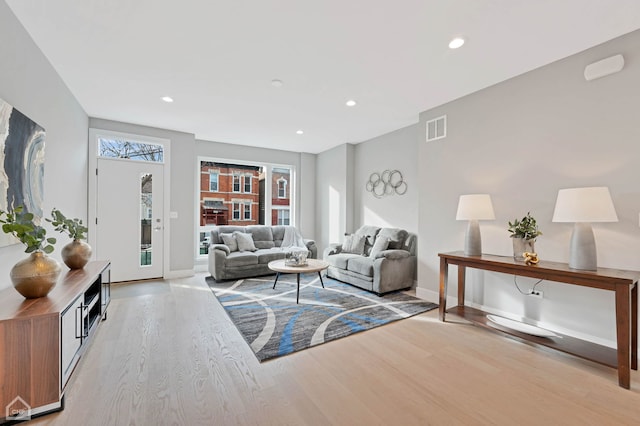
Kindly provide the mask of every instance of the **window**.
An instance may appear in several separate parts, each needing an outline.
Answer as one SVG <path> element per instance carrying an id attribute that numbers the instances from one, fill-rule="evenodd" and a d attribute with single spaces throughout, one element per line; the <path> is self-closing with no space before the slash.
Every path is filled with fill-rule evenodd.
<path id="1" fill-rule="evenodd" d="M 218 192 L 219 190 L 219 172 L 217 171 L 211 171 L 209 175 L 209 191 L 212 192 Z"/>
<path id="2" fill-rule="evenodd" d="M 245 205 L 244 203 L 244 219 L 247 220 L 251 220 L 251 205 L 250 203 L 246 203 Z"/>
<path id="3" fill-rule="evenodd" d="M 234 174 L 233 177 L 233 192 L 240 192 L 240 175 L 236 174 Z"/>
<path id="4" fill-rule="evenodd" d="M 100 137 L 98 140 L 98 156 L 103 157 L 125 159 L 137 161 L 144 161 L 162 163 L 164 162 L 164 146 L 159 144 L 144 143 L 121 139 L 113 138 L 106 138 Z"/>
<path id="5" fill-rule="evenodd" d="M 236 202 L 233 202 L 233 220 L 240 220 L 240 203 Z"/>
<path id="6" fill-rule="evenodd" d="M 244 192 L 247 193 L 251 193 L 252 191 L 252 176 L 249 174 L 248 174 L 244 176 Z"/>
<path id="7" fill-rule="evenodd" d="M 277 217 L 277 224 L 280 225 L 288 225 L 290 224 L 289 217 L 289 210 L 278 210 Z"/>
<path id="8" fill-rule="evenodd" d="M 287 180 L 283 178 L 280 178 L 277 183 L 278 197 L 279 198 L 287 198 Z"/>

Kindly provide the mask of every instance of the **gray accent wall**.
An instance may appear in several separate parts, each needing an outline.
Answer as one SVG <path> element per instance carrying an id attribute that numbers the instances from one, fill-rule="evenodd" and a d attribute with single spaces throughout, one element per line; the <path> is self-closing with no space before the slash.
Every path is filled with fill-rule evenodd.
<path id="1" fill-rule="evenodd" d="M 365 225 L 401 228 L 416 234 L 418 230 L 418 196 L 419 190 L 417 148 L 419 125 L 415 124 L 355 145 L 353 190 L 354 196 L 354 222 L 355 228 Z M 401 172 L 408 189 L 404 195 L 393 194 L 377 198 L 370 192 L 366 190 L 366 183 L 374 172 L 381 173 L 385 170 L 397 170 Z"/>
<path id="2" fill-rule="evenodd" d="M 619 219 L 618 223 L 601 223 L 593 225 L 597 245 L 599 266 L 640 270 L 640 192 L 638 160 L 640 156 L 640 30 L 420 114 L 418 151 L 419 169 L 419 295 L 435 299 L 438 291 L 438 252 L 462 250 L 466 223 L 455 220 L 458 197 L 463 194 L 488 193 L 493 199 L 496 221 L 481 221 L 483 252 L 512 256 L 512 247 L 506 223 L 531 211 L 544 234 L 538 238 L 535 248 L 541 259 L 567 262 L 572 224 L 551 222 L 558 190 L 562 188 L 597 186 L 609 187 Z M 513 276 L 477 271 L 469 271 L 467 302 L 515 318 L 525 318 L 548 328 L 608 345 L 615 345 L 615 321 L 614 298 L 611 292 L 544 281 L 537 286 L 545 294 L 542 300 L 523 295 L 515 288 Z M 626 64 L 622 72 L 587 82 L 583 76 L 585 65 L 621 53 Z M 447 114 L 447 138 L 432 142 L 425 142 L 425 121 Z M 536 281 L 518 277 L 519 287 L 526 292 Z M 449 286 L 449 297 L 456 295 L 455 271 L 448 273 L 454 284 Z"/>
<path id="3" fill-rule="evenodd" d="M 87 143 L 88 121 L 87 115 L 55 70 L 32 40 L 5 2 L 0 2 L 0 85 L 0 97 L 12 105 L 40 125 L 46 130 L 44 184 L 44 211 L 48 217 L 53 207 L 59 208 L 67 217 L 77 217 L 87 221 L 87 162 L 88 154 Z M 0 289 L 10 287 L 9 271 L 16 262 L 26 257 L 22 243 L 0 248 Z M 52 256 L 60 261 L 60 250 L 68 241 L 67 237 L 61 234 L 55 233 L 49 228 L 49 236 L 55 236 L 59 241 Z"/>

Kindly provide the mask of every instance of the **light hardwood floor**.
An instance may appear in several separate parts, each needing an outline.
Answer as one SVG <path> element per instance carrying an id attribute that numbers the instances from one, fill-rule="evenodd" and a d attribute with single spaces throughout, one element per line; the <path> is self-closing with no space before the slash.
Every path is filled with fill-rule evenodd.
<path id="1" fill-rule="evenodd" d="M 470 325 L 437 321 L 437 310 L 260 364 L 204 282 L 204 273 L 189 279 L 114 285 L 107 321 L 103 322 L 72 378 L 66 394 L 66 410 L 36 419 L 29 424 L 74 425 L 507 425 L 640 425 L 640 374 L 633 370 L 631 391 L 617 387 L 617 371 L 584 360 L 522 343 Z"/>

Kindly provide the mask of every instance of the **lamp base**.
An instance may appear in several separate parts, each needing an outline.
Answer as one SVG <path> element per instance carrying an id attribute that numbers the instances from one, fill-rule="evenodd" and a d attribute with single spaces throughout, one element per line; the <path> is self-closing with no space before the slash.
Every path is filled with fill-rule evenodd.
<path id="1" fill-rule="evenodd" d="M 586 270 L 593 271 L 597 270 L 597 254 L 594 235 L 591 224 L 589 223 L 581 223 L 575 222 L 570 244 L 570 250 L 569 267 L 573 269 Z"/>
<path id="2" fill-rule="evenodd" d="M 481 237 L 479 225 L 478 220 L 469 220 L 465 236 L 465 243 L 464 254 L 470 256 L 478 256 L 482 254 L 481 243 Z"/>

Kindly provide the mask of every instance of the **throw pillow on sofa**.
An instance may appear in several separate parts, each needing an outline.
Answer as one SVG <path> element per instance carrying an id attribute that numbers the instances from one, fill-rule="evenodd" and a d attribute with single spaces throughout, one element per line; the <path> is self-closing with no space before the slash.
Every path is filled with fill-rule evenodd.
<path id="1" fill-rule="evenodd" d="M 230 252 L 233 252 L 238 251 L 238 246 L 237 241 L 235 237 L 232 233 L 220 233 L 220 237 L 225 245 L 229 248 Z"/>
<path id="2" fill-rule="evenodd" d="M 342 253 L 349 253 L 361 255 L 364 253 L 364 249 L 365 245 L 366 237 L 365 235 L 352 234 L 346 236 L 344 241 L 342 245 Z"/>
<path id="3" fill-rule="evenodd" d="M 382 236 L 378 236 L 376 239 L 369 256 L 371 258 L 376 258 L 378 254 L 387 249 L 390 241 L 387 237 Z"/>
<path id="4" fill-rule="evenodd" d="M 247 251 L 251 251 L 252 252 L 258 250 L 256 248 L 251 234 L 248 234 L 235 231 L 233 234 L 235 236 L 237 243 L 239 252 Z"/>

